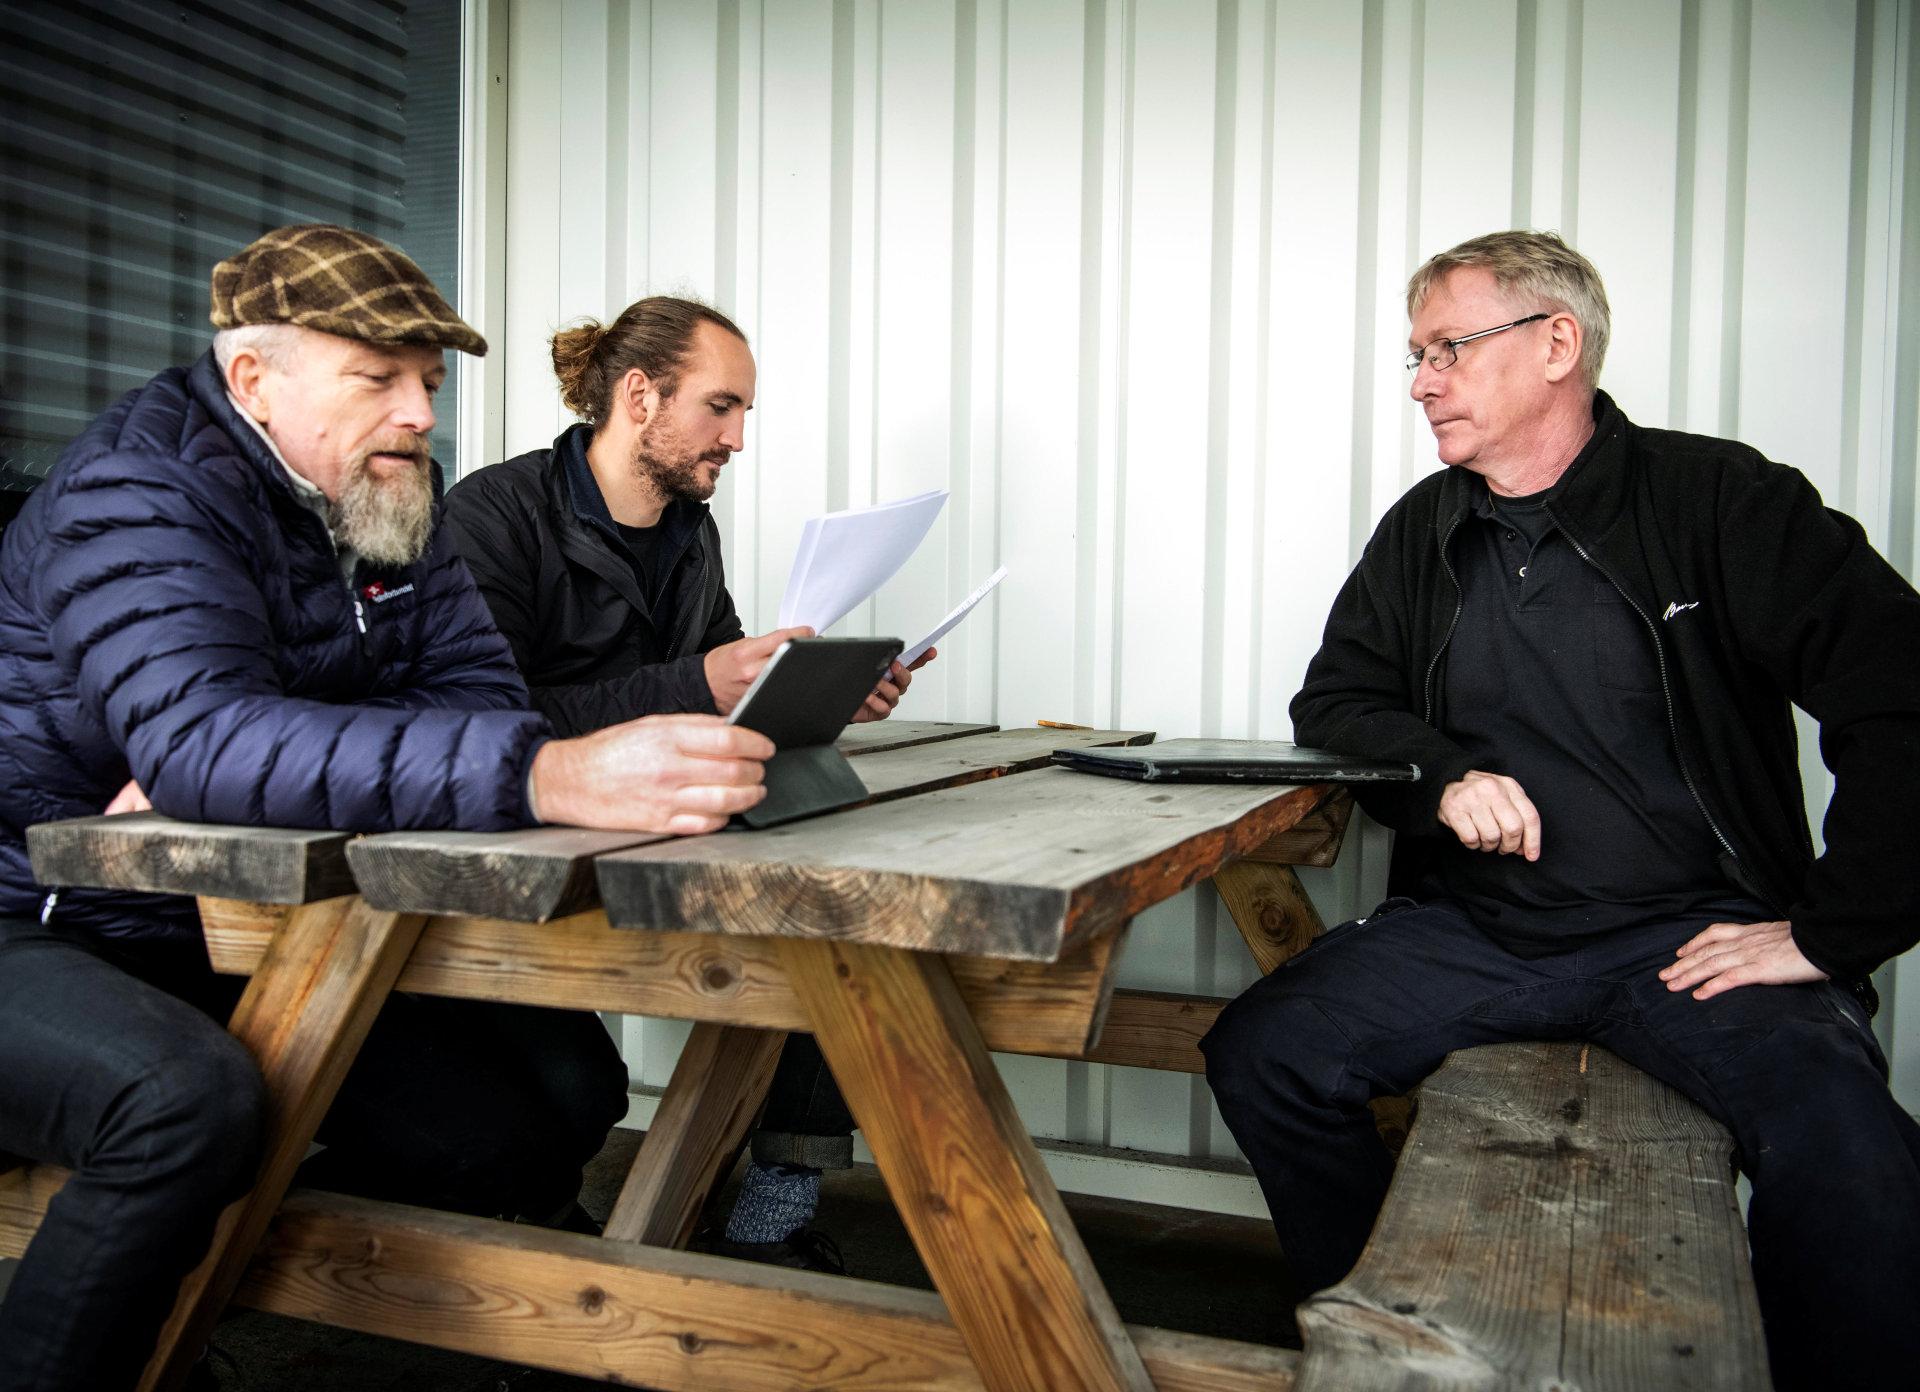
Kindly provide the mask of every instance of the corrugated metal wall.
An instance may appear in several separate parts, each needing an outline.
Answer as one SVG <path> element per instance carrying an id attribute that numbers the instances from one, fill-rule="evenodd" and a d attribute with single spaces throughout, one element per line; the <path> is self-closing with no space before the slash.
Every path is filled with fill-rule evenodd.
<path id="1" fill-rule="evenodd" d="M 514 0 L 508 11 L 504 412 L 507 453 L 541 445 L 565 423 L 544 353 L 555 325 L 676 288 L 710 296 L 748 328 L 760 363 L 760 395 L 743 455 L 718 497 L 736 594 L 750 628 L 770 627 L 802 519 L 824 510 L 945 486 L 953 499 L 929 545 L 848 630 L 918 631 L 999 562 L 1012 574 L 915 686 L 907 714 L 1286 737 L 1286 710 L 1333 594 L 1379 513 L 1437 460 L 1405 394 L 1403 279 L 1427 253 L 1511 224 L 1560 228 L 1608 280 L 1616 332 L 1604 384 L 1639 421 L 1738 436 L 1805 470 L 1912 574 L 1920 332 L 1920 110 L 1910 5 L 1838 0 L 1367 0 L 1363 3 L 1143 0 Z M 1042 1135 L 1180 1153 L 1230 1153 L 1199 1080 L 1030 1059 L 1005 1064 L 1032 1127 Z M 1135 926 L 1129 984 L 1228 993 L 1254 970 L 1210 892 L 1186 896 Z M 1378 891 L 1385 843 L 1374 831 L 1310 884 L 1331 920 Z M 652 1024 L 629 1035 L 640 1074 L 664 1080 L 677 1032 Z"/>

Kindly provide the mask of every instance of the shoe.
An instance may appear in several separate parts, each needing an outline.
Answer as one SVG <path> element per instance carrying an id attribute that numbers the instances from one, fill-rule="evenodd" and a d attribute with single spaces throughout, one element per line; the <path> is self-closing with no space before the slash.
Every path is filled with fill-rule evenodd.
<path id="1" fill-rule="evenodd" d="M 543 1218 L 536 1218 L 520 1215 L 515 1221 L 554 1230 L 598 1237 L 603 1235 L 603 1225 L 592 1217 L 577 1201 L 572 1201 L 559 1211 Z"/>
<path id="2" fill-rule="evenodd" d="M 839 1249 L 831 1237 L 818 1229 L 800 1228 L 781 1241 L 753 1243 L 731 1241 L 723 1236 L 709 1238 L 701 1244 L 702 1249 L 714 1255 L 834 1275 L 846 1275 L 846 1267 Z"/>
<path id="3" fill-rule="evenodd" d="M 246 1384 L 238 1364 L 232 1355 L 210 1343 L 188 1373 L 182 1387 L 182 1392 L 239 1392 Z"/>

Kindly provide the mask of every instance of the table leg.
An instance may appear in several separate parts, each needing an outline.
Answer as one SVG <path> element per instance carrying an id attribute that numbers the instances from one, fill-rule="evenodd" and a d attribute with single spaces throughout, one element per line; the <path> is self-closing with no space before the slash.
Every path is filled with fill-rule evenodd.
<path id="1" fill-rule="evenodd" d="M 857 944 L 785 939 L 779 943 L 791 982 L 813 1022 L 816 1037 L 888 1184 L 890 1193 L 988 1388 L 1011 1392 L 1123 1389 L 1149 1392 L 1153 1385 L 1090 1260 L 940 956 Z"/>
<path id="2" fill-rule="evenodd" d="M 253 1190 L 222 1212 L 207 1258 L 187 1277 L 140 1382 L 140 1392 L 173 1392 L 180 1387 L 253 1255 L 319 1125 L 426 920 L 424 916 L 374 911 L 355 895 L 300 906 L 276 934 L 236 1008 L 229 1029 L 256 1057 L 271 1099 L 266 1156 Z"/>
<path id="3" fill-rule="evenodd" d="M 694 1025 L 603 1233 L 606 1238 L 681 1248 L 691 1236 L 703 1203 L 736 1154 L 762 1107 L 787 1033 L 702 1022 Z"/>

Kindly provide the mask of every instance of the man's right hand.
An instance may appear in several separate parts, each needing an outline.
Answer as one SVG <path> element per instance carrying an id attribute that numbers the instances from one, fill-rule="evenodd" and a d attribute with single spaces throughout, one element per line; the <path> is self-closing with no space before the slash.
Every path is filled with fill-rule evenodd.
<path id="1" fill-rule="evenodd" d="M 1541 852 L 1541 825 L 1538 811 L 1514 778 L 1475 770 L 1445 787 L 1439 803 L 1438 820 L 1455 833 L 1466 848 L 1507 854 L 1522 853 L 1527 861 L 1537 861 Z"/>
<path id="2" fill-rule="evenodd" d="M 815 637 L 815 631 L 808 626 L 774 630 L 764 635 L 746 637 L 708 651 L 704 658 L 705 674 L 718 714 L 729 715 L 775 651 L 789 639 Z"/>
<path id="3" fill-rule="evenodd" d="M 543 822 L 595 828 L 698 835 L 720 829 L 731 814 L 754 806 L 765 796 L 763 762 L 775 753 L 773 743 L 759 733 L 704 715 L 673 715 L 642 718 L 574 739 L 548 741 L 537 753 L 532 764 L 530 790 L 536 817 Z"/>

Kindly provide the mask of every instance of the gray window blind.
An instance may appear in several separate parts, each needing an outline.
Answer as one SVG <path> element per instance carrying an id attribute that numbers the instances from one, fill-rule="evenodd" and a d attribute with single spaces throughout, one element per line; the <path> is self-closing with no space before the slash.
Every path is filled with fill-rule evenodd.
<path id="1" fill-rule="evenodd" d="M 211 265 L 272 226 L 299 221 L 341 222 L 387 238 L 411 254 L 452 300 L 456 294 L 460 5 L 457 0 L 120 0 L 0 0 L 0 491 L 17 504 L 94 415 L 162 368 L 191 362 L 209 345 L 208 282 Z M 443 396 L 434 452 L 452 479 L 452 382 Z"/>

